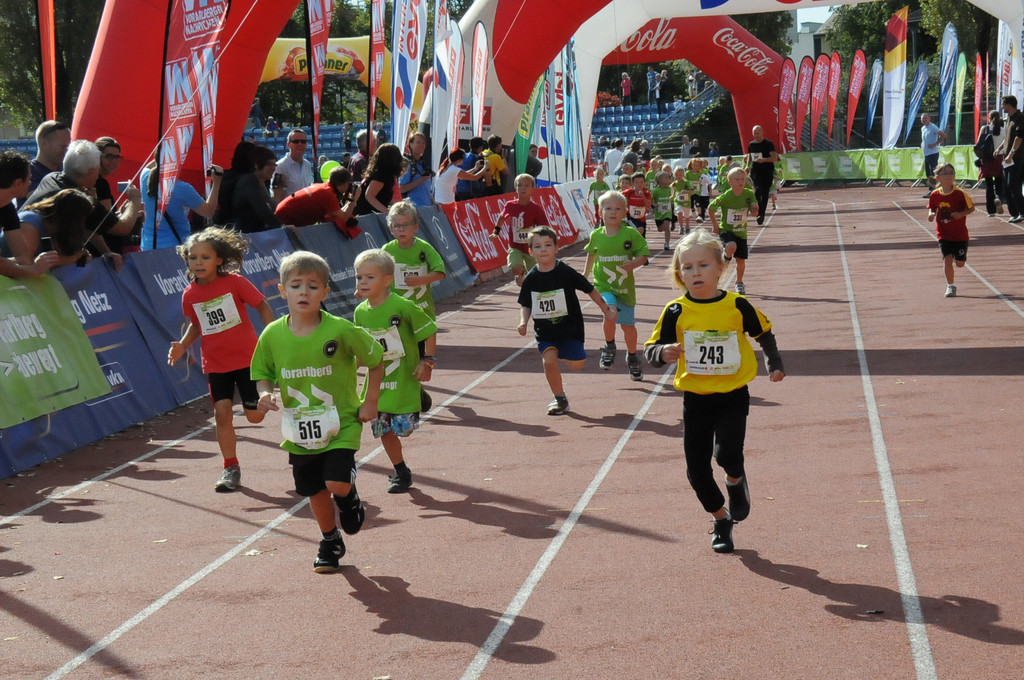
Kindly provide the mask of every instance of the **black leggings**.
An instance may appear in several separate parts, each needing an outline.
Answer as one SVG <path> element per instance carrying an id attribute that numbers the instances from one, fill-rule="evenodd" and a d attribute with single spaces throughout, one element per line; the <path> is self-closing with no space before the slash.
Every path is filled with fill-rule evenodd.
<path id="1" fill-rule="evenodd" d="M 691 207 L 695 212 L 699 211 L 699 215 L 703 220 L 706 215 L 706 211 L 710 202 L 710 197 L 696 194 L 691 195 Z"/>
<path id="2" fill-rule="evenodd" d="M 731 392 L 705 395 L 684 391 L 683 413 L 684 433 L 684 450 L 687 467 L 687 477 L 705 511 L 712 514 L 725 506 L 725 498 L 714 478 L 711 462 L 713 458 L 729 477 L 737 478 L 744 474 L 744 458 L 743 451 L 747 416 L 749 412 L 749 389 L 745 386 Z"/>

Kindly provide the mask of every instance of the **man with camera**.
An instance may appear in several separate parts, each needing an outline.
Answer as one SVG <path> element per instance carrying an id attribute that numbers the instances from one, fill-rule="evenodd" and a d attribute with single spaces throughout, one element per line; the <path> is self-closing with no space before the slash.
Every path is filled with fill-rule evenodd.
<path id="1" fill-rule="evenodd" d="M 284 198 L 276 207 L 275 216 L 286 225 L 304 226 L 332 221 L 347 238 L 355 238 L 361 231 L 353 214 L 361 189 L 360 185 L 352 183 L 350 170 L 338 166 L 331 171 L 327 183 L 318 183 L 304 188 Z"/>

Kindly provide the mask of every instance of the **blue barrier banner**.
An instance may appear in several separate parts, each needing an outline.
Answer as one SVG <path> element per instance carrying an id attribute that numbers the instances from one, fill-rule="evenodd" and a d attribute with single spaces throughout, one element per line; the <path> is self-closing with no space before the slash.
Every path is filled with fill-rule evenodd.
<path id="1" fill-rule="evenodd" d="M 420 227 L 418 235 L 432 245 L 438 252 L 444 261 L 446 269 L 446 278 L 431 286 L 435 300 L 440 300 L 450 296 L 474 284 L 477 276 L 470 268 L 468 260 L 444 212 L 436 206 L 418 208 L 418 214 Z"/>
<path id="2" fill-rule="evenodd" d="M 264 295 L 274 312 L 275 318 L 280 317 L 287 313 L 287 305 L 276 287 L 280 281 L 279 268 L 281 261 L 295 250 L 285 228 L 249 234 L 250 248 L 242 264 L 242 273 Z M 257 333 L 261 332 L 264 326 L 255 310 L 249 309 L 249 314 Z"/>

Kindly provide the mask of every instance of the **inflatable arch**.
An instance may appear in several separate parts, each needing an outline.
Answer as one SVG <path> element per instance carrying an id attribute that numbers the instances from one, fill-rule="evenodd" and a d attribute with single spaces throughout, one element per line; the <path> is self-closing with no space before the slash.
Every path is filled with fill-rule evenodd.
<path id="1" fill-rule="evenodd" d="M 692 17 L 710 20 L 723 15 L 788 10 L 871 0 L 578 0 L 477 0 L 460 22 L 464 35 L 470 35 L 477 20 L 487 26 L 493 67 L 489 75 L 487 91 L 492 113 L 491 128 L 511 138 L 534 83 L 570 38 L 576 38 L 580 102 L 594 101 L 598 68 L 608 55 L 651 21 L 665 18 Z M 132 176 L 151 154 L 159 137 L 160 77 L 168 0 L 107 0 L 73 123 L 73 136 L 92 139 L 109 134 L 120 141 L 124 158 L 118 180 Z M 269 52 L 299 0 L 232 0 L 224 28 L 217 103 L 214 160 L 225 165 L 242 134 L 248 112 Z M 1008 23 L 1020 58 L 1024 3 L 1012 0 L 970 0 L 973 4 Z M 191 153 L 184 177 L 197 185 L 200 181 L 201 153 Z M 691 58 L 710 74 L 715 70 L 712 62 Z M 225 0 L 174 0 L 204 6 Z M 728 27 L 724 16 L 705 26 Z M 463 93 L 471 92 L 469 68 Z M 774 122 L 760 122 L 770 129 L 778 129 Z M 590 111 L 583 122 L 588 133 Z M 710 50 L 713 55 L 718 48 L 712 41 Z M 736 108 L 754 110 L 745 105 Z"/>

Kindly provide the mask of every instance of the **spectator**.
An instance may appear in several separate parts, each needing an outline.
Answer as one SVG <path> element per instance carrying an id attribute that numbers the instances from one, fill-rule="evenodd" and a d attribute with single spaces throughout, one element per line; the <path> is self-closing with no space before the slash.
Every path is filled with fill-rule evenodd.
<path id="1" fill-rule="evenodd" d="M 616 175 L 621 174 L 620 171 L 627 163 L 636 171 L 640 171 L 640 160 L 641 140 L 635 138 L 630 144 L 628 150 L 622 155 L 615 173 Z"/>
<path id="2" fill-rule="evenodd" d="M 690 151 L 692 144 L 688 135 L 683 134 L 680 150 L 680 157 L 684 162 L 688 159 L 690 155 Z"/>
<path id="3" fill-rule="evenodd" d="M 386 214 L 394 196 L 394 191 L 402 171 L 403 155 L 395 144 L 386 143 L 377 147 L 370 159 L 362 183 L 362 190 L 356 205 L 355 214 L 359 215 L 375 213 L 381 213 Z"/>
<path id="4" fill-rule="evenodd" d="M 71 141 L 71 133 L 69 125 L 53 120 L 48 120 L 39 125 L 35 134 L 37 149 L 36 157 L 31 161 L 31 179 L 28 190 L 30 196 L 46 175 L 63 169 L 63 160 Z M 24 199 L 17 206 L 24 206 Z"/>
<path id="5" fill-rule="evenodd" d="M 357 151 L 351 158 L 349 169 L 352 175 L 352 181 L 356 183 L 360 183 L 366 170 L 369 158 L 368 147 L 369 132 L 364 128 L 356 135 Z"/>
<path id="6" fill-rule="evenodd" d="M 990 158 L 982 158 L 975 162 L 980 164 L 981 175 L 985 182 L 986 192 L 986 205 L 988 216 L 992 217 L 1005 211 L 1002 205 L 1005 201 L 1002 174 L 1002 156 L 994 152 L 1001 147 L 1005 136 L 1005 128 L 998 109 L 992 109 L 988 115 L 988 124 L 982 127 L 979 136 L 979 140 L 987 134 L 991 135 L 993 152 Z"/>
<path id="7" fill-rule="evenodd" d="M 651 160 L 651 151 L 649 147 L 649 143 L 646 139 L 640 141 L 639 155 L 640 159 L 644 164 L 648 164 Z M 660 168 L 656 169 L 660 171 Z"/>
<path id="8" fill-rule="evenodd" d="M 718 157 L 720 154 L 717 143 L 715 142 L 708 142 L 708 157 Z"/>
<path id="9" fill-rule="evenodd" d="M 308 138 L 306 132 L 300 128 L 295 128 L 289 132 L 287 139 L 288 153 L 277 161 L 277 173 L 283 177 L 283 188 L 285 195 L 290 194 L 308 186 L 312 183 L 312 164 L 305 158 L 308 142 Z"/>
<path id="10" fill-rule="evenodd" d="M 259 98 L 255 97 L 249 113 L 249 125 L 250 129 L 254 129 L 261 128 L 264 115 L 261 107 Z"/>
<path id="11" fill-rule="evenodd" d="M 353 216 L 361 188 L 352 184 L 350 171 L 346 168 L 336 167 L 331 171 L 327 182 L 306 187 L 284 198 L 277 206 L 275 214 L 280 221 L 286 224 L 304 226 L 333 221 L 341 233 L 350 239 L 358 236 L 362 232 Z"/>
<path id="12" fill-rule="evenodd" d="M 425 154 L 427 143 L 426 135 L 421 132 L 415 132 L 410 135 L 408 141 L 409 153 L 404 156 L 406 161 L 405 168 L 399 181 L 400 193 L 416 207 L 424 207 L 432 204 L 433 185 L 431 181 L 435 174 L 429 166 L 429 160 Z"/>
<path id="13" fill-rule="evenodd" d="M 266 125 L 263 132 L 264 139 L 271 136 L 277 138 L 280 130 L 280 126 L 272 116 L 268 116 Z"/>
<path id="14" fill-rule="evenodd" d="M 632 106 L 632 82 L 628 72 L 623 72 L 621 76 L 622 80 L 621 81 L 622 105 L 627 106 Z"/>
<path id="15" fill-rule="evenodd" d="M 931 190 L 937 186 L 937 181 L 934 176 L 935 171 L 939 161 L 939 148 L 945 141 L 946 137 L 945 133 L 932 123 L 929 113 L 923 113 L 920 118 L 921 124 L 921 146 L 924 157 L 924 168 L 925 178 Z M 923 197 L 930 198 L 930 192 Z"/>
<path id="16" fill-rule="evenodd" d="M 251 155 L 257 145 L 250 141 L 242 141 L 237 144 L 234 150 L 230 167 L 225 171 L 218 194 L 219 206 L 213 217 L 213 223 L 220 225 L 228 225 L 233 223 L 234 218 L 233 195 L 239 179 L 244 175 L 252 172 L 252 164 Z"/>
<path id="17" fill-rule="evenodd" d="M 435 202 L 439 204 L 451 203 L 462 199 L 457 198 L 458 194 L 456 190 L 457 182 L 477 183 L 486 176 L 489 176 L 489 169 L 486 162 L 481 158 L 476 162 L 471 170 L 463 169 L 462 163 L 467 152 L 457 148 L 442 162 L 435 186 Z"/>
<path id="18" fill-rule="evenodd" d="M 275 188 L 273 195 L 267 185 L 276 173 L 277 160 L 273 151 L 265 147 L 257 146 L 253 151 L 251 157 L 252 172 L 242 175 L 238 180 L 232 198 L 235 228 L 244 233 L 258 232 L 283 226 L 274 213 L 277 202 L 284 198 L 283 189 Z"/>
<path id="19" fill-rule="evenodd" d="M 607 173 L 613 177 L 619 174 L 620 163 L 623 153 L 623 139 L 617 138 L 611 142 L 611 147 L 605 154 L 603 161 L 603 165 Z"/>
<path id="20" fill-rule="evenodd" d="M 63 171 L 47 174 L 26 201 L 24 207 L 29 208 L 64 189 L 81 189 L 87 192 L 93 190 L 100 173 L 101 154 L 97 146 L 88 140 L 75 140 L 69 145 L 63 160 Z M 141 193 L 132 185 L 126 190 L 127 201 L 119 212 L 108 211 L 97 203 L 93 203 L 93 209 L 86 221 L 87 233 L 91 235 L 89 242 L 99 254 L 110 258 L 116 270 L 121 269 L 121 255 L 112 252 L 102 236 L 107 234 L 125 235 L 131 232 L 142 211 Z"/>
<path id="21" fill-rule="evenodd" d="M 1006 117 L 1006 128 L 1003 141 L 994 153 L 1003 155 L 1002 167 L 1007 211 L 1010 215 L 1009 222 L 1015 224 L 1024 221 L 1024 191 L 1022 191 L 1022 175 L 1024 175 L 1024 151 L 1020 150 L 1024 142 L 1024 113 L 1018 107 L 1018 101 L 1015 95 L 1004 95 L 1001 100 L 1001 107 Z"/>
<path id="22" fill-rule="evenodd" d="M 385 143 L 389 143 L 389 138 L 388 134 L 381 123 L 377 123 L 376 126 L 375 141 L 378 146 Z"/>
<path id="23" fill-rule="evenodd" d="M 675 95 L 673 99 L 673 113 L 677 113 L 683 111 L 683 103 L 679 95 Z"/>
<path id="24" fill-rule="evenodd" d="M 314 182 L 317 183 L 325 181 L 322 177 L 322 167 L 331 160 L 327 156 L 322 154 L 318 158 L 316 168 L 314 175 Z M 339 164 L 347 170 L 347 164 L 343 156 L 342 162 Z"/>
<path id="25" fill-rule="evenodd" d="M 463 201 L 488 195 L 491 178 L 488 165 L 488 173 L 478 180 L 470 180 L 460 176 L 456 185 L 455 200 Z M 481 159 L 486 143 L 482 137 L 477 136 L 470 139 L 470 152 L 465 154 L 459 167 L 468 173 L 473 171 Z"/>
<path id="26" fill-rule="evenodd" d="M 159 173 L 156 161 L 152 161 L 140 174 L 140 183 L 144 188 L 145 213 L 142 231 L 141 248 L 145 250 L 174 247 L 185 243 L 192 232 L 189 214 L 191 210 L 205 218 L 211 217 L 215 214 L 224 171 L 220 166 L 212 165 L 209 170 L 212 181 L 211 192 L 205 200 L 191 184 L 179 177 L 174 183 L 164 211 L 158 222 Z"/>
<path id="27" fill-rule="evenodd" d="M 656 75 L 654 92 L 657 116 L 663 116 L 666 112 L 666 107 L 665 102 L 667 95 L 667 85 L 668 77 L 667 70 L 663 70 L 662 72 Z"/>
<path id="28" fill-rule="evenodd" d="M 112 209 L 116 202 L 108 177 L 113 176 L 118 170 L 122 157 L 120 144 L 111 137 L 100 137 L 94 142 L 101 152 L 100 163 L 100 175 L 95 185 L 95 197 L 98 203 L 108 211 Z M 107 234 L 104 238 L 111 250 L 122 254 L 131 250 L 137 250 L 138 241 L 137 239 L 138 233 L 133 227 L 133 232 L 125 236 L 119 236 Z"/>
<path id="29" fill-rule="evenodd" d="M 689 157 L 697 157 L 702 156 L 703 150 L 698 139 L 694 138 L 692 141 L 689 152 Z"/>
<path id="30" fill-rule="evenodd" d="M 60 266 L 75 263 L 83 257 L 87 259 L 91 256 L 84 246 L 89 235 L 87 222 L 96 205 L 93 199 L 82 189 L 63 189 L 19 212 L 20 228 L 20 241 L 10 241 L 0 250 L 5 258 L 12 255 L 21 266 L 30 266 L 38 263 L 38 254 L 53 250 L 56 254 L 51 266 Z"/>
<path id="31" fill-rule="evenodd" d="M 0 151 L 0 241 L 6 243 L 11 252 L 28 253 L 28 248 L 24 242 L 25 236 L 21 231 L 21 223 L 13 201 L 27 197 L 30 180 L 30 162 L 26 155 L 10 150 Z M 0 257 L 0 275 L 13 278 L 39 276 L 57 263 L 57 254 L 53 252 L 40 255 L 25 265 L 6 257 Z"/>
<path id="32" fill-rule="evenodd" d="M 347 152 L 351 152 L 354 144 L 355 132 L 351 122 L 344 122 L 342 134 L 345 149 Z"/>
<path id="33" fill-rule="evenodd" d="M 482 156 L 488 163 L 491 173 L 490 195 L 499 195 L 503 192 L 503 188 L 509 174 L 502 155 L 503 144 L 500 136 L 492 134 L 487 139 L 487 149 L 483 152 Z"/>
<path id="34" fill-rule="evenodd" d="M 655 99 L 657 88 L 657 74 L 653 66 L 648 66 L 646 75 L 647 83 L 647 89 L 648 105 L 652 105 L 655 104 Z"/>
<path id="35" fill-rule="evenodd" d="M 528 154 L 525 165 L 525 171 L 536 179 L 543 170 L 543 164 L 539 158 L 539 147 L 535 144 L 531 144 L 529 148 Z"/>

